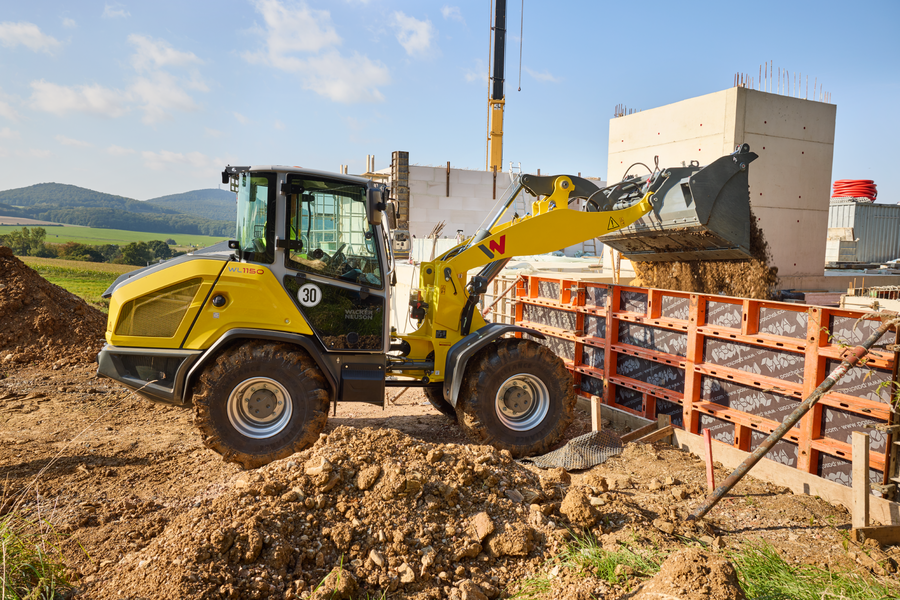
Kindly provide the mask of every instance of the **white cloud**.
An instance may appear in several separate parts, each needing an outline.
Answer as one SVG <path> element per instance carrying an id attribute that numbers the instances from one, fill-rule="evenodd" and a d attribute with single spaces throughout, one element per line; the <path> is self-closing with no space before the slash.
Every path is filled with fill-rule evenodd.
<path id="1" fill-rule="evenodd" d="M 556 77 L 547 71 L 539 72 L 533 70 L 525 66 L 524 69 L 530 76 L 539 81 L 544 82 L 558 83 L 562 80 Z"/>
<path id="2" fill-rule="evenodd" d="M 218 130 L 212 128 L 206 127 L 205 132 L 207 136 L 218 139 L 226 136 L 227 134 L 225 132 Z"/>
<path id="3" fill-rule="evenodd" d="M 65 28 L 74 29 L 72 28 L 77 28 L 77 24 L 76 21 L 70 18 L 66 17 L 67 18 L 63 18 L 62 23 Z"/>
<path id="4" fill-rule="evenodd" d="M 51 157 L 51 153 L 49 150 L 29 149 L 27 150 L 17 150 L 15 154 L 20 157 L 31 158 L 45 159 Z"/>
<path id="5" fill-rule="evenodd" d="M 486 83 L 489 79 L 488 71 L 483 61 L 479 59 L 476 59 L 475 64 L 473 68 L 464 70 L 463 75 L 467 83 Z"/>
<path id="6" fill-rule="evenodd" d="M 429 20 L 419 20 L 399 11 L 395 11 L 392 16 L 392 25 L 397 29 L 396 38 L 410 56 L 417 57 L 432 50 L 432 43 L 437 33 L 435 28 Z"/>
<path id="7" fill-rule="evenodd" d="M 93 145 L 87 142 L 70 138 L 62 135 L 58 135 L 54 137 L 60 144 L 65 146 L 82 147 L 92 147 Z"/>
<path id="8" fill-rule="evenodd" d="M 17 112 L 12 107 L 10 104 L 0 99 L 0 116 L 15 122 L 19 120 L 19 116 Z"/>
<path id="9" fill-rule="evenodd" d="M 441 12 L 444 19 L 453 20 L 457 21 L 461 23 L 465 24 L 465 21 L 458 6 L 452 6 L 446 5 L 442 7 Z"/>
<path id="10" fill-rule="evenodd" d="M 334 48 L 342 43 L 331 21 L 329 11 L 311 9 L 305 2 L 283 3 L 278 0 L 256 0 L 255 7 L 264 19 L 265 27 L 256 27 L 251 30 L 263 40 L 263 47 L 255 52 L 244 53 L 243 58 L 252 64 L 265 64 L 284 71 L 300 74 L 301 86 L 335 101 L 346 103 L 383 101 L 384 97 L 377 87 L 390 83 L 389 70 L 382 64 L 356 52 L 352 57 L 344 56 Z"/>
<path id="11" fill-rule="evenodd" d="M 277 130 L 282 131 L 286 129 L 286 125 L 282 122 L 279 120 L 275 120 L 273 127 Z"/>
<path id="12" fill-rule="evenodd" d="M 69 113 L 76 112 L 91 114 L 108 117 L 119 117 L 128 111 L 127 103 L 128 95 L 120 91 L 97 85 L 63 86 L 40 80 L 31 82 L 32 91 L 31 102 L 33 108 L 61 116 Z"/>
<path id="13" fill-rule="evenodd" d="M 35 52 L 44 52 L 50 54 L 61 45 L 60 42 L 51 36 L 42 33 L 36 24 L 25 22 L 2 22 L 0 25 L 0 45 L 6 47 L 13 48 L 19 45 L 23 45 Z"/>
<path id="14" fill-rule="evenodd" d="M 147 151 L 141 152 L 147 167 L 154 170 L 162 170 L 172 166 L 182 165 L 200 169 L 208 167 L 213 163 L 206 155 L 199 152 L 183 153 L 179 153 L 163 150 L 158 153 Z"/>
<path id="15" fill-rule="evenodd" d="M 233 115 L 237 121 L 243 125 L 246 125 L 249 121 L 249 119 L 243 115 L 237 112 L 233 112 Z"/>
<path id="16" fill-rule="evenodd" d="M 135 150 L 128 148 L 121 147 L 116 145 L 110 145 L 106 150 L 107 153 L 114 156 L 123 156 L 133 154 L 135 153 Z"/>
<path id="17" fill-rule="evenodd" d="M 130 91 L 135 101 L 140 103 L 140 107 L 144 112 L 143 123 L 150 124 L 170 118 L 169 112 L 176 110 L 188 112 L 198 110 L 198 106 L 190 95 L 183 90 L 178 79 L 162 70 L 147 77 L 141 77 L 130 87 Z"/>
<path id="18" fill-rule="evenodd" d="M 121 3 L 111 3 L 113 4 L 106 3 L 101 17 L 110 19 L 119 18 L 126 18 L 130 16 L 130 14 Z"/>
<path id="19" fill-rule="evenodd" d="M 5 127 L 0 130 L 0 139 L 7 139 L 11 140 L 20 138 L 20 135 L 18 131 L 11 130 L 9 127 Z"/>
<path id="20" fill-rule="evenodd" d="M 137 71 L 146 71 L 152 68 L 157 69 L 168 66 L 182 67 L 203 64 L 203 61 L 192 52 L 185 52 L 174 49 L 169 43 L 163 40 L 137 34 L 130 34 L 128 40 L 137 50 L 131 58 L 132 64 Z"/>

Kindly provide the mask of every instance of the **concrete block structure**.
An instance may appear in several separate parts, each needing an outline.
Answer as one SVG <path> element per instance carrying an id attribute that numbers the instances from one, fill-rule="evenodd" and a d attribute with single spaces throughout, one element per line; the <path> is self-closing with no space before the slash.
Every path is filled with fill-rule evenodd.
<path id="1" fill-rule="evenodd" d="M 620 181 L 629 165 L 640 161 L 652 168 L 654 156 L 659 156 L 659 165 L 671 165 L 696 160 L 703 166 L 723 155 L 731 153 L 738 144 L 746 142 L 759 156 L 750 169 L 750 194 L 753 211 L 769 245 L 774 265 L 783 281 L 790 281 L 795 288 L 814 287 L 823 279 L 836 114 L 836 105 L 779 95 L 741 87 L 729 89 L 610 120 L 608 181 Z M 630 173 L 640 172 L 641 167 L 634 167 Z"/>

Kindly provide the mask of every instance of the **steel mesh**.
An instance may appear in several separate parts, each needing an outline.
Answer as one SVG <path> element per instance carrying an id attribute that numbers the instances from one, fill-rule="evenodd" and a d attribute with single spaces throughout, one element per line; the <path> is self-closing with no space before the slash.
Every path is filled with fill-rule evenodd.
<path id="1" fill-rule="evenodd" d="M 565 446 L 540 456 L 522 458 L 520 462 L 532 464 L 540 468 L 562 468 L 566 470 L 584 470 L 605 462 L 608 458 L 620 454 L 623 450 L 623 445 L 618 435 L 609 430 L 602 430 L 588 433 L 570 440 Z"/>

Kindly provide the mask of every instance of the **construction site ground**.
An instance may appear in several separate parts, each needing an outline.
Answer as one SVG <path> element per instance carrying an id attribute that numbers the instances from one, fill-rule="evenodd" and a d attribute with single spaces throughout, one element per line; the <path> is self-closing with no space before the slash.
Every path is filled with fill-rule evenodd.
<path id="1" fill-rule="evenodd" d="M 848 540 L 849 514 L 815 497 L 799 496 L 749 477 L 711 513 L 705 526 L 691 526 L 684 517 L 705 495 L 705 466 L 700 458 L 664 444 L 629 444 L 622 455 L 588 471 L 570 474 L 525 467 L 485 447 L 469 447 L 456 423 L 434 411 L 419 390 L 411 390 L 385 409 L 372 405 L 341 405 L 329 424 L 326 437 L 309 450 L 256 471 L 244 471 L 205 448 L 192 428 L 190 409 L 151 403 L 94 374 L 93 364 L 50 367 L 24 366 L 8 372 L 0 384 L 0 460 L 3 497 L 24 511 L 55 523 L 76 588 L 87 598 L 127 598 L 302 597 L 341 564 L 357 583 L 347 597 L 373 597 L 387 589 L 389 597 L 461 598 L 472 581 L 489 597 L 516 590 L 517 582 L 538 572 L 552 576 L 548 598 L 628 598 L 642 579 L 636 575 L 615 586 L 552 562 L 573 531 L 592 528 L 605 548 L 653 546 L 663 554 L 694 546 L 716 555 L 759 539 L 769 541 L 789 562 L 864 570 L 887 576 L 900 558 L 895 549 L 861 548 Z M 581 489 L 596 501 L 582 515 L 560 504 L 570 491 Z M 579 411 L 568 437 L 589 431 L 589 416 Z M 380 480 L 360 499 L 361 478 L 367 469 Z M 714 590 L 675 597 L 714 598 Z M 489 538 L 479 526 L 495 530 Z"/>
<path id="2" fill-rule="evenodd" d="M 42 279 L 7 250 L 0 247 L 0 415 L 0 516 L 19 514 L 42 526 L 48 544 L 58 544 L 77 598 L 112 600 L 151 598 L 401 598 L 471 600 L 517 595 L 530 580 L 531 598 L 678 599 L 688 600 L 742 598 L 727 554 L 750 543 L 768 542 L 790 564 L 867 573 L 886 582 L 895 579 L 900 550 L 850 542 L 847 510 L 747 477 L 701 524 L 685 519 L 707 494 L 704 460 L 665 444 L 627 444 L 623 453 L 588 471 L 573 473 L 527 467 L 489 446 L 469 445 L 456 422 L 434 411 L 420 390 L 388 391 L 388 405 L 342 404 L 314 446 L 257 470 L 244 470 L 205 448 L 193 427 L 191 408 L 151 403 L 108 379 L 97 378 L 92 360 L 103 341 L 104 315 L 80 299 Z M 592 535 L 604 551 L 629 550 L 666 560 L 657 576 L 618 566 L 614 582 L 568 564 L 560 557 L 576 536 Z M 579 411 L 565 438 L 569 439 L 590 431 L 589 415 Z"/>

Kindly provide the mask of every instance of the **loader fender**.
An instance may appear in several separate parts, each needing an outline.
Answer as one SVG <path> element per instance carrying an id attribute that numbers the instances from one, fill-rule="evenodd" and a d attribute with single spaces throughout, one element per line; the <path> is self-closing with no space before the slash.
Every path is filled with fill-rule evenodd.
<path id="1" fill-rule="evenodd" d="M 306 350 L 317 364 L 328 384 L 330 394 L 333 401 L 337 390 L 337 377 L 332 364 L 324 359 L 325 349 L 309 336 L 284 332 L 244 328 L 237 328 L 229 331 L 220 337 L 192 366 L 182 387 L 184 394 L 183 401 L 187 401 L 190 397 L 193 384 L 197 381 L 204 368 L 209 362 L 223 347 L 232 342 L 243 339 L 248 340 L 266 340 L 282 342 L 296 345 Z"/>
<path id="2" fill-rule="evenodd" d="M 476 352 L 506 333 L 524 333 L 541 339 L 545 339 L 544 335 L 532 329 L 507 324 L 495 323 L 489 323 L 483 327 L 467 335 L 452 346 L 447 354 L 443 391 L 444 399 L 455 407 L 463 378 L 468 361 Z"/>

